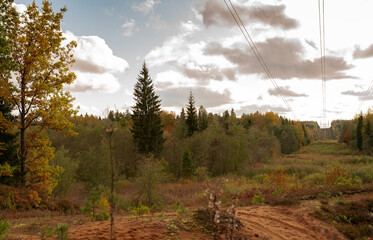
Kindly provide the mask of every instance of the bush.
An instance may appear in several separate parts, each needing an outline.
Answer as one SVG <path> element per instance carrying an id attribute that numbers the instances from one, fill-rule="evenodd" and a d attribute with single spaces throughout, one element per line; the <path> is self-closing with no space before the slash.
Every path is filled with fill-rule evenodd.
<path id="1" fill-rule="evenodd" d="M 276 194 L 282 194 L 282 193 L 287 191 L 289 187 L 289 179 L 288 175 L 283 168 L 278 169 L 273 171 L 268 171 L 264 179 L 265 183 L 267 183 L 270 188 L 274 189 Z"/>
<path id="2" fill-rule="evenodd" d="M 324 182 L 325 178 L 324 174 L 320 173 L 314 173 L 305 177 L 303 180 L 305 183 L 307 185 L 311 187 L 320 186 L 324 185 Z"/>
<path id="3" fill-rule="evenodd" d="M 252 205 L 263 205 L 265 200 L 265 196 L 261 193 L 257 195 L 254 195 L 251 202 Z"/>
<path id="4" fill-rule="evenodd" d="M 68 230 L 69 226 L 66 224 L 60 224 L 55 230 L 57 234 L 57 239 L 60 240 L 67 240 L 68 238 Z"/>
<path id="5" fill-rule="evenodd" d="M 195 174 L 197 181 L 201 182 L 207 180 L 209 177 L 209 173 L 207 167 L 197 167 L 196 171 L 195 169 Z"/>
<path id="6" fill-rule="evenodd" d="M 354 170 L 352 173 L 353 174 L 361 178 L 364 184 L 365 183 L 372 183 L 373 181 L 373 167 L 372 165 L 368 166 L 366 165 L 364 165 Z"/>
<path id="7" fill-rule="evenodd" d="M 159 160 L 150 157 L 143 160 L 143 161 L 140 167 L 140 176 L 138 180 L 141 189 L 140 193 L 143 197 L 145 201 L 146 205 L 151 206 L 156 202 L 157 195 L 159 194 L 158 190 L 159 184 L 167 179 L 168 175 L 165 170 L 164 167 Z"/>
<path id="8" fill-rule="evenodd" d="M 109 219 L 110 215 L 109 216 L 110 206 L 108 200 L 108 195 L 105 191 L 104 187 L 100 186 L 101 187 L 96 187 L 91 189 L 90 194 L 90 199 L 84 203 L 84 205 L 81 210 L 85 214 L 89 214 L 91 215 L 93 220 L 105 220 Z"/>
<path id="9" fill-rule="evenodd" d="M 0 220 L 0 240 L 4 239 L 4 238 L 9 231 L 9 227 L 10 227 L 8 222 L 5 218 L 4 220 Z"/>
<path id="10" fill-rule="evenodd" d="M 189 149 L 187 148 L 184 152 L 182 158 L 182 176 L 187 179 L 189 179 L 191 178 L 193 174 L 193 170 L 191 154 Z"/>
<path id="11" fill-rule="evenodd" d="M 252 179 L 261 184 L 265 183 L 264 182 L 265 177 L 266 175 L 262 173 L 258 174 L 252 177 Z"/>
<path id="12" fill-rule="evenodd" d="M 131 212 L 133 215 L 140 216 L 144 214 L 149 214 L 150 212 L 150 211 L 149 207 L 144 205 L 140 202 L 138 207 L 134 208 Z"/>
<path id="13" fill-rule="evenodd" d="M 78 162 L 72 160 L 71 158 L 67 157 L 68 153 L 68 151 L 64 149 L 63 145 L 62 148 L 56 151 L 55 153 L 55 157 L 51 162 L 52 165 L 59 166 L 63 168 L 63 172 L 59 175 L 57 185 L 53 192 L 57 194 L 58 195 L 65 195 L 69 188 L 69 187 L 73 185 L 75 181 L 76 171 L 78 167 Z"/>

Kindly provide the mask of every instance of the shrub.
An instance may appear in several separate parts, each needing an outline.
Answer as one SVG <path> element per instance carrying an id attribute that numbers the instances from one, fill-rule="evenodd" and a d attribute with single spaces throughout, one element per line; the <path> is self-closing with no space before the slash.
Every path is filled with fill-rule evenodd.
<path id="1" fill-rule="evenodd" d="M 184 152 L 182 158 L 182 176 L 187 179 L 190 179 L 192 177 L 193 173 L 192 159 L 190 150 L 187 148 Z"/>
<path id="2" fill-rule="evenodd" d="M 44 225 L 42 228 L 42 232 L 40 234 L 40 238 L 43 240 L 47 238 L 53 237 L 56 233 L 56 229 L 53 229 L 52 227 Z"/>
<path id="3" fill-rule="evenodd" d="M 90 197 L 88 202 L 87 200 L 81 210 L 85 214 L 89 214 L 91 215 L 93 220 L 105 220 L 109 219 L 110 215 L 109 216 L 110 206 L 108 200 L 107 194 L 104 189 L 101 185 L 101 187 L 97 187 L 93 188 L 90 192 Z"/>
<path id="4" fill-rule="evenodd" d="M 264 182 L 264 178 L 265 180 L 266 175 L 262 173 L 258 174 L 252 177 L 252 179 L 256 181 L 261 184 L 265 183 Z"/>
<path id="5" fill-rule="evenodd" d="M 9 227 L 10 227 L 8 222 L 5 218 L 4 220 L 0 220 L 0 240 L 4 239 L 4 238 L 9 231 Z"/>
<path id="6" fill-rule="evenodd" d="M 325 182 L 330 185 L 359 185 L 362 183 L 362 179 L 359 177 L 344 170 L 338 161 L 337 163 L 333 164 L 330 168 L 325 171 Z"/>
<path id="7" fill-rule="evenodd" d="M 201 182 L 207 180 L 209 177 L 209 175 L 207 167 L 197 167 L 195 171 L 195 175 L 197 179 L 197 181 Z"/>
<path id="8" fill-rule="evenodd" d="M 270 186 L 270 188 L 274 189 L 276 194 L 280 192 L 282 193 L 287 191 L 289 187 L 289 179 L 288 175 L 283 168 L 278 169 L 273 171 L 268 171 L 265 175 L 264 181 Z"/>
<path id="9" fill-rule="evenodd" d="M 64 196 L 71 186 L 74 184 L 75 180 L 76 171 L 78 167 L 78 162 L 72 160 L 71 158 L 67 157 L 68 153 L 68 149 L 66 151 L 62 145 L 62 148 L 56 151 L 55 154 L 55 158 L 52 160 L 51 164 L 53 165 L 62 167 L 63 169 L 62 173 L 60 174 L 58 178 L 58 182 L 56 188 L 54 189 L 54 193 Z"/>
<path id="10" fill-rule="evenodd" d="M 364 165 L 354 170 L 352 173 L 353 174 L 361 178 L 364 183 L 369 183 L 373 182 L 373 167 L 372 165 L 368 166 L 366 165 Z"/>
<path id="11" fill-rule="evenodd" d="M 335 163 L 325 171 L 324 176 L 325 174 L 325 182 L 330 185 L 338 184 L 337 183 L 338 179 L 347 177 L 347 173 L 343 170 L 341 165 L 337 162 Z"/>
<path id="12" fill-rule="evenodd" d="M 57 239 L 60 240 L 67 240 L 68 238 L 68 230 L 69 226 L 66 224 L 60 224 L 55 230 L 57 234 Z"/>
<path id="13" fill-rule="evenodd" d="M 265 196 L 261 193 L 257 195 L 254 195 L 251 202 L 252 205 L 263 205 L 265 200 Z"/>
<path id="14" fill-rule="evenodd" d="M 308 175 L 302 180 L 306 183 L 305 184 L 311 187 L 324 185 L 324 182 L 325 178 L 324 174 L 320 173 L 314 173 L 309 175 Z"/>
<path id="15" fill-rule="evenodd" d="M 158 193 L 158 188 L 159 184 L 167 179 L 167 174 L 163 166 L 159 160 L 152 158 L 146 158 L 143 162 L 140 167 L 140 176 L 138 180 L 141 189 L 140 191 L 141 195 L 143 195 L 146 205 L 150 206 L 154 204 L 156 200 Z"/>
<path id="16" fill-rule="evenodd" d="M 142 204 L 142 202 L 140 202 L 138 207 L 134 208 L 131 212 L 133 215 L 140 216 L 144 214 L 149 214 L 150 212 L 150 210 L 148 206 Z"/>

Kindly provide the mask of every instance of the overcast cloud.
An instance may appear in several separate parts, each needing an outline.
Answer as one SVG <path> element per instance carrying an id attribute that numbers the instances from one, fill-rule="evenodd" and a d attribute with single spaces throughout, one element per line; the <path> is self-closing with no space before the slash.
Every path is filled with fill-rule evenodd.
<path id="1" fill-rule="evenodd" d="M 72 85 L 66 87 L 67 90 L 75 92 L 97 91 L 102 92 L 113 93 L 119 90 L 121 86 L 116 75 L 118 73 L 123 73 L 129 69 L 129 64 L 125 59 L 115 56 L 110 47 L 106 44 L 105 40 L 97 36 L 76 36 L 71 32 L 67 31 L 64 35 L 68 42 L 73 40 L 77 42 L 77 46 L 74 50 L 74 57 L 76 61 L 73 66 L 72 69 L 78 77 Z"/>
<path id="2" fill-rule="evenodd" d="M 308 95 L 304 93 L 298 93 L 289 89 L 291 88 L 288 86 L 285 87 L 279 87 L 280 90 L 283 96 L 290 97 L 307 97 Z M 275 96 L 279 95 L 278 94 L 277 90 L 274 88 L 270 88 L 268 91 L 269 94 Z"/>
<path id="3" fill-rule="evenodd" d="M 285 6 L 283 5 L 276 6 L 272 5 L 266 5 L 258 3 L 255 3 L 249 7 L 243 4 L 235 3 L 235 8 L 242 20 L 246 24 L 255 22 L 260 23 L 274 27 L 279 27 L 283 26 L 286 30 L 295 28 L 298 26 L 298 22 L 294 19 L 288 17 L 285 13 Z M 199 13 L 203 16 L 203 22 L 207 27 L 212 25 L 225 26 L 229 27 L 236 26 L 236 23 L 227 8 L 222 1 L 208 0 L 200 11 Z"/>

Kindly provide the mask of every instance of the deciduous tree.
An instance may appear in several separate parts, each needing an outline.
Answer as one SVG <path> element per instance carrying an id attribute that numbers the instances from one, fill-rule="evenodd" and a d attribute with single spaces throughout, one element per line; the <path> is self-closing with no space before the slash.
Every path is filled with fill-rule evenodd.
<path id="1" fill-rule="evenodd" d="M 11 57 L 17 66 L 12 71 L 13 79 L 7 78 L 1 81 L 2 98 L 13 105 L 18 112 L 17 125 L 20 147 L 19 151 L 20 169 L 22 176 L 22 182 L 30 185 L 34 197 L 36 192 L 40 194 L 50 194 L 57 182 L 52 179 L 57 170 L 50 166 L 49 162 L 53 157 L 53 150 L 48 139 L 44 134 L 47 129 L 62 131 L 68 134 L 74 133 L 70 130 L 73 125 L 67 118 L 77 113 L 72 107 L 73 97 L 62 89 L 65 84 L 70 84 L 75 80 L 76 76 L 69 68 L 74 61 L 72 51 L 76 45 L 75 41 L 65 44 L 60 25 L 67 8 L 63 8 L 55 14 L 49 1 L 43 1 L 43 6 L 39 9 L 35 2 L 28 6 L 27 10 L 14 19 L 14 27 L 8 32 L 8 38 L 11 43 Z"/>

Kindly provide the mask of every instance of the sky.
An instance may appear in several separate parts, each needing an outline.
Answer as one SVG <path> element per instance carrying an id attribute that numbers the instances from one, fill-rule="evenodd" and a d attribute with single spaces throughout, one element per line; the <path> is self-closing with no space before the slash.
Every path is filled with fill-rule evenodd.
<path id="1" fill-rule="evenodd" d="M 144 60 L 147 65 L 155 87 L 156 94 L 160 96 L 163 110 L 178 112 L 187 105 L 190 92 L 194 95 L 196 106 L 203 105 L 209 112 L 220 113 L 233 108 L 238 116 L 245 113 L 273 111 L 291 119 L 323 122 L 323 102 L 320 59 L 320 38 L 318 0 L 299 1 L 295 0 L 232 0 L 248 31 L 276 82 L 292 109 L 292 114 L 277 94 L 273 83 L 269 80 L 222 0 L 51 0 L 54 11 L 66 6 L 68 10 L 61 25 L 66 41 L 76 41 L 78 45 L 74 52 L 76 62 L 72 68 L 77 77 L 75 84 L 65 87 L 75 98 L 74 105 L 80 107 L 80 114 L 103 115 L 106 108 L 124 111 L 134 106 L 133 89 Z M 325 4 L 325 37 L 326 121 L 337 119 L 351 119 L 360 111 L 365 112 L 373 103 L 373 92 L 364 97 L 373 79 L 373 33 L 370 26 L 373 21 L 373 2 L 365 0 L 327 0 Z M 15 0 L 15 7 L 20 10 L 33 1 L 27 0 Z M 41 6 L 41 0 L 36 0 L 37 5 Z"/>

